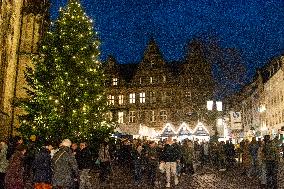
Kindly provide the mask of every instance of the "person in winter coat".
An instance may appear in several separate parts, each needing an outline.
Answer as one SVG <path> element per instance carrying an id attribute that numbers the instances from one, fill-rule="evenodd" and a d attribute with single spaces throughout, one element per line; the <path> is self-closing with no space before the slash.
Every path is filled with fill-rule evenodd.
<path id="1" fill-rule="evenodd" d="M 188 140 L 185 140 L 182 146 L 182 162 L 184 166 L 183 171 L 183 173 L 188 174 L 193 174 L 194 172 L 193 166 L 194 152 L 193 142 L 187 139 Z"/>
<path id="2" fill-rule="evenodd" d="M 111 159 L 110 155 L 109 150 L 108 140 L 105 140 L 101 145 L 99 150 L 98 159 L 100 163 L 100 177 L 99 175 L 100 180 L 102 183 L 106 181 L 108 176 L 109 176 L 111 169 L 111 164 L 110 166 Z"/>
<path id="3" fill-rule="evenodd" d="M 171 174 L 173 174 L 175 178 L 174 180 L 174 184 L 177 185 L 178 185 L 179 179 L 178 181 L 177 168 L 177 163 L 181 162 L 180 161 L 181 155 L 180 151 L 174 143 L 171 137 L 169 137 L 166 142 L 166 144 L 163 151 L 162 157 L 162 161 L 165 162 L 166 178 L 167 182 L 166 186 L 167 188 L 171 187 L 170 180 L 171 182 Z"/>
<path id="4" fill-rule="evenodd" d="M 34 188 L 37 189 L 51 189 L 52 187 L 52 176 L 51 161 L 51 157 L 50 153 L 53 148 L 52 145 L 48 144 L 47 144 L 43 147 L 42 147 L 38 153 L 36 153 L 34 160 L 32 164 L 33 176 Z"/>
<path id="5" fill-rule="evenodd" d="M 5 179 L 5 189 L 24 189 L 24 182 L 23 173 L 24 175 L 23 159 L 27 149 L 27 147 L 23 145 L 21 145 L 17 147 L 15 152 L 10 159 L 10 161 L 6 172 Z"/>
<path id="6" fill-rule="evenodd" d="M 146 155 L 148 168 L 148 179 L 151 186 L 152 187 L 156 186 L 155 185 L 157 171 L 158 165 L 159 156 L 158 151 L 156 145 L 157 144 L 153 141 L 152 140 L 149 144 L 149 146 L 146 151 Z"/>
<path id="7" fill-rule="evenodd" d="M 134 177 L 135 185 L 139 186 L 141 183 L 142 177 L 142 173 L 144 162 L 144 150 L 141 143 L 139 142 L 133 146 L 132 153 L 131 153 L 133 161 L 134 169 Z"/>
<path id="8" fill-rule="evenodd" d="M 1 142 L 0 145 L 0 189 L 4 189 L 4 183 L 5 175 L 7 168 L 9 164 L 9 162 L 6 157 L 7 153 L 8 146 L 7 145 L 5 142 Z"/>
<path id="9" fill-rule="evenodd" d="M 75 157 L 72 153 L 71 148 L 70 150 L 71 142 L 69 139 L 64 139 L 61 144 L 59 151 L 55 153 L 52 159 L 53 178 L 52 179 L 53 186 L 55 189 L 64 188 L 62 189 L 67 189 L 71 188 L 74 184 L 74 181 L 78 179 L 78 166 Z"/>
<path id="10" fill-rule="evenodd" d="M 8 161 L 12 156 L 16 150 L 18 146 L 22 145 L 23 143 L 23 139 L 19 136 L 15 136 L 15 137 L 10 139 L 8 144 L 7 155 L 7 156 Z"/>
<path id="11" fill-rule="evenodd" d="M 249 151 L 251 158 L 251 166 L 249 172 L 249 176 L 253 176 L 257 174 L 257 168 L 258 154 L 259 146 L 258 142 L 257 142 L 255 137 L 253 137 L 251 143 L 249 145 Z"/>
<path id="12" fill-rule="evenodd" d="M 79 187 L 80 189 L 87 188 L 91 188 L 91 184 L 89 180 L 89 172 L 92 166 L 92 157 L 91 152 L 86 142 L 81 142 L 80 145 L 80 149 L 81 150 L 77 151 L 76 157 L 80 175 L 80 183 Z"/>
<path id="13" fill-rule="evenodd" d="M 249 141 L 247 138 L 244 142 L 242 149 L 242 162 L 243 174 L 248 176 L 249 171 L 248 173 L 248 171 L 250 167 L 251 163 L 251 159 L 249 151 Z"/>
<path id="14" fill-rule="evenodd" d="M 267 188 L 272 189 L 277 189 L 278 187 L 277 180 L 279 161 L 279 157 L 278 142 L 279 142 L 277 138 L 274 140 L 270 140 L 270 136 L 269 135 L 265 135 L 264 138 L 263 154 L 266 170 L 266 180 Z"/>

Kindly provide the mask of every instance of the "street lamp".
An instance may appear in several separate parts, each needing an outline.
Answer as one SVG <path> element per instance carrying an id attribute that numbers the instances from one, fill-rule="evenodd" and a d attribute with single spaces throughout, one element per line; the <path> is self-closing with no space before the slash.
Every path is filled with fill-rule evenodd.
<path id="1" fill-rule="evenodd" d="M 215 131 L 214 136 L 218 138 L 218 132 L 216 124 L 216 117 L 215 112 L 218 113 L 218 112 L 222 112 L 223 110 L 222 101 L 215 101 L 215 103 L 214 102 L 213 100 L 209 100 L 208 102 L 207 100 L 207 110 L 214 112 L 214 119 L 213 117 L 214 121 L 213 130 Z M 222 127 L 223 125 L 223 119 L 222 121 Z M 215 106 L 213 105 L 215 104 Z"/>

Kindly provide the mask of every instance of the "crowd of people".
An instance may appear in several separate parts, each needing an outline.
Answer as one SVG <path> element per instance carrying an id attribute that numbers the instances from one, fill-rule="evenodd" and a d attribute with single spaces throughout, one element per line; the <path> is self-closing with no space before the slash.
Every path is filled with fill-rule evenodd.
<path id="1" fill-rule="evenodd" d="M 35 189 L 74 189 L 93 188 L 91 180 L 94 175 L 89 173 L 92 169 L 98 169 L 100 185 L 103 185 L 110 181 L 110 176 L 112 171 L 112 167 L 116 166 L 128 173 L 132 173 L 133 177 L 133 183 L 137 186 L 146 184 L 154 188 L 156 186 L 164 183 L 167 188 L 178 185 L 182 176 L 190 176 L 194 175 L 197 169 L 201 169 L 206 165 L 215 168 L 220 171 L 224 171 L 232 169 L 239 168 L 245 176 L 254 179 L 258 179 L 262 187 L 272 189 L 277 188 L 277 178 L 278 166 L 280 159 L 280 143 L 278 139 L 271 140 L 268 135 L 262 140 L 244 140 L 237 144 L 234 144 L 229 140 L 225 142 L 209 141 L 211 142 L 185 139 L 181 143 L 169 137 L 164 140 L 156 141 L 133 139 L 118 139 L 114 141 L 106 139 L 101 143 L 95 153 L 91 150 L 90 145 L 85 142 L 77 143 L 72 143 L 69 139 L 65 139 L 57 146 L 47 141 L 41 148 L 36 148 L 34 144 L 25 145 L 24 141 L 20 138 L 17 138 L 16 142 L 8 144 L 2 141 L 0 147 L 0 188 L 13 189 L 24 189 L 27 181 L 31 181 Z"/>

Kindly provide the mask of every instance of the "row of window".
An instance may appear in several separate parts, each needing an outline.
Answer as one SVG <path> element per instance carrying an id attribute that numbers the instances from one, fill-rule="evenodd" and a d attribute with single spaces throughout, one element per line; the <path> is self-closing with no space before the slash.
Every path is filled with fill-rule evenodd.
<path id="1" fill-rule="evenodd" d="M 278 93 L 274 94 L 274 96 L 273 97 L 268 99 L 268 104 L 270 105 L 274 105 L 279 104 L 279 103 L 284 101 L 283 92 L 284 91 L 279 91 Z"/>
<path id="2" fill-rule="evenodd" d="M 165 110 L 161 110 L 157 116 L 157 112 L 153 110 L 152 109 L 149 113 L 150 122 L 156 122 L 159 115 L 161 122 L 162 121 L 167 121 L 167 111 Z M 143 118 L 145 119 L 146 115 L 145 117 L 146 112 L 140 112 L 139 116 L 138 113 L 135 111 L 129 111 L 128 116 L 128 122 L 131 123 L 136 123 L 138 116 Z M 117 119 L 118 123 L 125 123 L 125 116 L 126 118 L 125 112 L 118 112 L 118 116 Z"/>
<path id="3" fill-rule="evenodd" d="M 284 111 L 283 109 L 281 114 L 281 111 L 276 112 L 275 114 L 271 115 L 269 122 L 267 124 L 272 126 L 275 125 L 279 124 L 284 122 Z"/>
<path id="4" fill-rule="evenodd" d="M 136 99 L 136 93 L 130 93 L 129 96 L 128 102 L 131 104 L 133 104 L 137 102 L 139 102 L 142 104 L 146 102 L 146 94 L 145 92 L 142 92 L 138 93 L 138 99 Z M 170 102 L 171 100 L 172 93 L 163 91 L 160 95 L 161 95 L 161 101 L 164 102 Z M 155 103 L 157 100 L 157 96 L 158 96 L 157 92 L 150 92 L 149 95 L 149 102 L 151 103 Z M 114 95 L 108 95 L 108 105 L 115 105 L 116 100 Z M 123 95 L 118 95 L 118 103 L 119 105 L 123 105 L 126 103 L 125 100 L 125 96 Z M 191 93 L 190 91 L 186 91 L 185 93 L 185 97 L 187 100 L 191 100 Z"/>
<path id="5" fill-rule="evenodd" d="M 156 77 L 152 77 L 152 76 L 148 78 L 142 77 L 139 78 L 139 82 L 140 84 L 147 83 L 154 84 L 152 83 L 157 83 L 158 81 Z M 118 78 L 113 78 L 112 80 L 112 84 L 113 86 L 117 86 L 118 84 Z M 167 82 L 166 81 L 166 76 L 162 76 L 163 83 Z"/>

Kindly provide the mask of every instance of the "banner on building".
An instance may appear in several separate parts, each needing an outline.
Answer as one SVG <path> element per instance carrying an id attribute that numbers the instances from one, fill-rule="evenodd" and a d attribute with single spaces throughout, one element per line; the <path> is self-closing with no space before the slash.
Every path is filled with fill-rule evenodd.
<path id="1" fill-rule="evenodd" d="M 241 116 L 241 112 L 236 112 L 232 111 L 230 112 L 230 116 L 231 128 L 234 129 L 242 129 L 242 126 L 241 121 L 242 123 Z"/>

